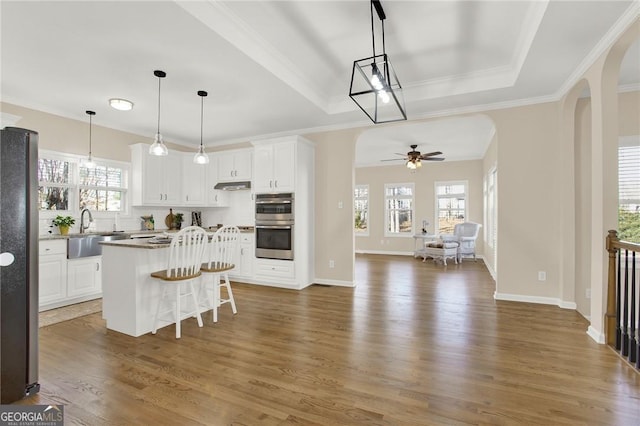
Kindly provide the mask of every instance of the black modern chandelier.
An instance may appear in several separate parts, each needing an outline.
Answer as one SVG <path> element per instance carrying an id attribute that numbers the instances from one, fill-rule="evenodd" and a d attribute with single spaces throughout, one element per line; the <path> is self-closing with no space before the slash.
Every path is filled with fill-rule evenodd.
<path id="1" fill-rule="evenodd" d="M 349 95 L 368 117 L 376 124 L 396 121 L 407 120 L 402 89 L 395 72 L 389 60 L 385 50 L 384 25 L 385 13 L 379 0 L 371 0 L 370 4 L 371 14 L 371 28 L 373 51 L 373 56 L 354 61 Z M 382 54 L 376 54 L 375 30 L 374 24 L 374 7 L 381 24 L 382 42 Z"/>

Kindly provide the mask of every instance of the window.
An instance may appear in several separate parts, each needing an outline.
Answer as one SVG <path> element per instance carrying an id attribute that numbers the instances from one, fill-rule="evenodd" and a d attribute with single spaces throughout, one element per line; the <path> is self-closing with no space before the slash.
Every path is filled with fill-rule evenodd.
<path id="1" fill-rule="evenodd" d="M 467 216 L 467 181 L 458 181 L 456 182 L 436 182 L 435 185 L 436 203 L 435 201 L 436 208 L 437 226 L 436 233 L 453 233 L 456 224 L 464 222 Z"/>
<path id="2" fill-rule="evenodd" d="M 94 211 L 112 211 L 119 212 L 123 211 L 123 197 L 126 192 L 123 180 L 123 170 L 119 168 L 99 165 L 93 168 L 80 167 L 79 198 L 79 209 L 87 208 Z"/>
<path id="3" fill-rule="evenodd" d="M 408 183 L 406 184 L 385 184 L 385 236 L 412 236 L 414 232 L 414 183 Z"/>
<path id="4" fill-rule="evenodd" d="M 72 164 L 68 161 L 53 158 L 45 159 L 40 158 L 38 162 L 39 199 L 39 210 L 69 210 L 69 201 L 70 189 L 74 186 L 71 184 L 72 176 Z"/>
<path id="5" fill-rule="evenodd" d="M 622 240 L 628 241 L 636 243 L 640 243 L 640 141 L 630 141 L 632 142 L 622 144 L 618 149 L 619 203 L 618 229 L 619 233 L 618 237 Z"/>
<path id="6" fill-rule="evenodd" d="M 369 235 L 368 223 L 369 221 L 369 185 L 356 185 L 354 193 L 354 228 L 356 235 L 365 236 Z"/>
<path id="7" fill-rule="evenodd" d="M 486 236 L 485 238 L 489 247 L 495 247 L 497 238 L 497 191 L 496 193 L 497 185 L 497 170 L 494 166 L 489 172 L 487 176 L 486 204 L 487 206 L 486 219 L 487 223 L 486 230 Z"/>
<path id="8" fill-rule="evenodd" d="M 89 209 L 95 212 L 126 212 L 127 175 L 128 167 L 123 163 L 100 161 L 95 168 L 88 168 L 80 164 L 80 159 L 74 156 L 50 152 L 40 152 L 38 163 L 39 197 L 39 211 L 60 211 L 77 212 L 85 208 Z"/>

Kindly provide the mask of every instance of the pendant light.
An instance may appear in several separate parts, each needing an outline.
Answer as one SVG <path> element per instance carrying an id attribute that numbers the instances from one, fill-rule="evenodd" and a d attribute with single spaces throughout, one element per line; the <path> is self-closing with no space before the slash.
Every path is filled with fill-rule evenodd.
<path id="1" fill-rule="evenodd" d="M 89 168 L 94 168 L 95 164 L 92 159 L 92 118 L 96 113 L 93 111 L 87 110 L 86 113 L 89 117 L 89 153 L 88 157 L 82 164 L 84 167 Z"/>
<path id="2" fill-rule="evenodd" d="M 204 150 L 203 143 L 203 106 L 204 98 L 209 94 L 205 91 L 198 91 L 197 93 L 201 98 L 201 117 L 200 146 L 198 151 L 195 155 L 193 159 L 193 163 L 205 165 L 209 163 L 209 158 Z"/>
<path id="3" fill-rule="evenodd" d="M 164 156 L 168 155 L 168 150 L 166 146 L 163 142 L 162 136 L 160 132 L 160 106 L 161 84 L 161 79 L 166 77 L 166 72 L 159 70 L 155 70 L 154 74 L 158 79 L 158 121 L 157 132 L 155 136 L 153 144 L 149 147 L 149 154 L 159 156 Z"/>
<path id="4" fill-rule="evenodd" d="M 407 120 L 402 87 L 386 53 L 384 23 L 386 16 L 380 0 L 370 0 L 372 48 L 372 56 L 354 61 L 349 95 L 362 111 L 371 119 L 374 124 L 405 120 Z M 382 53 L 376 47 L 376 42 L 374 20 L 374 9 L 380 22 L 382 41 Z"/>

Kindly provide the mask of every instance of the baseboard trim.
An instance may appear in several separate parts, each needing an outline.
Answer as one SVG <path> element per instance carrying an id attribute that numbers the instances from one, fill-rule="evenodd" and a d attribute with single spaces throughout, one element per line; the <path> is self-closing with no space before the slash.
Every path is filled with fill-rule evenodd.
<path id="1" fill-rule="evenodd" d="M 558 298 L 554 298 L 535 296 L 502 293 L 494 292 L 494 299 L 496 300 L 511 301 L 529 303 L 543 304 L 550 305 L 554 305 L 564 309 L 570 309 L 575 310 L 577 307 L 574 302 L 570 302 L 562 301 Z"/>
<path id="2" fill-rule="evenodd" d="M 402 251 L 395 251 L 373 250 L 355 250 L 356 255 L 357 254 L 364 254 L 385 255 L 394 255 L 409 256 L 413 256 L 415 252 L 411 251 L 410 252 Z"/>
<path id="3" fill-rule="evenodd" d="M 593 339 L 596 342 L 600 344 L 604 344 L 606 343 L 605 336 L 603 333 L 601 333 L 594 328 L 590 325 L 587 330 L 587 335 Z"/>
<path id="4" fill-rule="evenodd" d="M 321 279 L 318 278 L 314 279 L 313 284 L 329 285 L 333 286 L 350 287 L 356 287 L 355 282 L 351 281 L 338 280 L 326 279 Z"/>

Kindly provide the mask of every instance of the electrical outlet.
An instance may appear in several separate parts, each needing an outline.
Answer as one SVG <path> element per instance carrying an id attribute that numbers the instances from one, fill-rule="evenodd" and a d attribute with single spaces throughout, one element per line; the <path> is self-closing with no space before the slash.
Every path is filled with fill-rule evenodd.
<path id="1" fill-rule="evenodd" d="M 586 299 L 590 299 L 591 297 L 591 289 L 589 288 L 588 287 L 585 291 L 585 295 Z"/>
<path id="2" fill-rule="evenodd" d="M 335 263 L 334 260 L 329 260 L 329 268 L 333 268 L 335 267 Z"/>
<path id="3" fill-rule="evenodd" d="M 343 203 L 344 202 L 340 201 L 338 203 L 338 208 L 341 209 L 343 208 Z"/>
<path id="4" fill-rule="evenodd" d="M 538 280 L 541 281 L 546 281 L 546 272 L 544 271 L 538 271 Z"/>

